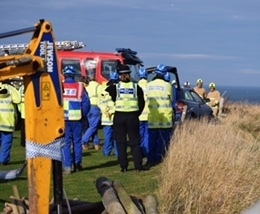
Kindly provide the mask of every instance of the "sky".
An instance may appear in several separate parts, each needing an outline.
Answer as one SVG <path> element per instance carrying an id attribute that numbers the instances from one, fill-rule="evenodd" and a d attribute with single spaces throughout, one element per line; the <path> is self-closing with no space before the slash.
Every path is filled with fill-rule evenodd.
<path id="1" fill-rule="evenodd" d="M 44 18 L 52 23 L 56 40 L 75 40 L 82 41 L 87 45 L 83 50 L 114 52 L 117 47 L 130 48 L 138 52 L 138 56 L 143 60 L 145 67 L 163 64 L 177 67 L 181 82 L 189 81 L 195 85 L 197 78 L 202 78 L 206 86 L 212 81 L 218 85 L 239 86 L 255 86 L 260 87 L 260 0 L 254 0 L 128 0 L 46 0 L 42 1 L 30 0 L 0 0 L 0 19 L 1 33 L 33 26 L 38 20 Z M 13 37 L 0 40 L 0 44 L 21 43 L 29 43 L 30 35 Z"/>

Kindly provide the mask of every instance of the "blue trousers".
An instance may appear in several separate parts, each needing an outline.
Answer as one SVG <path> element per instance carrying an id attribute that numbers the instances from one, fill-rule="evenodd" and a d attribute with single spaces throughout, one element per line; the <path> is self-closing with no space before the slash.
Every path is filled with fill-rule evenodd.
<path id="1" fill-rule="evenodd" d="M 89 127 L 89 123 L 87 119 L 84 119 L 82 122 L 82 127 L 83 125 L 82 130 L 82 136 L 83 136 Z M 92 142 L 95 142 L 93 143 L 98 145 L 99 144 L 99 140 L 97 132 L 95 135 L 91 136 L 92 140 Z"/>
<path id="2" fill-rule="evenodd" d="M 108 125 L 103 127 L 104 138 L 104 142 L 103 151 L 104 156 L 109 156 L 114 148 L 114 153 L 116 157 L 118 157 L 118 153 L 116 145 L 116 141 L 114 140 L 113 133 L 113 126 L 108 126 Z"/>
<path id="3" fill-rule="evenodd" d="M 13 132 L 10 132 L 0 131 L 0 148 L 1 146 L 0 155 L 0 163 L 5 164 L 7 164 L 10 160 L 10 156 L 12 144 L 13 136 Z"/>
<path id="4" fill-rule="evenodd" d="M 140 121 L 139 130 L 140 130 L 141 144 L 141 148 L 143 157 L 147 157 L 148 149 L 148 139 L 149 141 L 148 136 L 149 138 L 148 129 L 148 122 L 146 121 Z"/>
<path id="5" fill-rule="evenodd" d="M 89 126 L 87 130 L 83 136 L 82 137 L 82 144 L 85 145 L 89 142 L 91 138 L 93 139 L 93 143 L 96 145 L 99 145 L 100 143 L 100 141 L 98 137 L 98 131 L 99 125 L 101 118 L 101 112 L 99 107 L 95 106 L 91 106 L 90 111 L 88 114 L 88 120 Z"/>
<path id="6" fill-rule="evenodd" d="M 173 128 L 168 128 L 164 129 L 148 129 L 149 134 L 148 151 L 147 156 L 147 160 L 148 164 L 155 165 L 161 163 L 169 146 L 172 129 Z"/>
<path id="7" fill-rule="evenodd" d="M 84 118 L 82 121 L 82 135 L 84 135 L 88 128 L 89 127 L 88 120 Z"/>
<path id="8" fill-rule="evenodd" d="M 62 150 L 63 154 L 63 158 L 64 168 L 67 169 L 71 169 L 73 164 L 78 165 L 76 164 L 81 164 L 82 160 L 82 145 L 81 141 L 82 131 L 82 122 L 80 121 L 65 121 L 65 145 Z"/>

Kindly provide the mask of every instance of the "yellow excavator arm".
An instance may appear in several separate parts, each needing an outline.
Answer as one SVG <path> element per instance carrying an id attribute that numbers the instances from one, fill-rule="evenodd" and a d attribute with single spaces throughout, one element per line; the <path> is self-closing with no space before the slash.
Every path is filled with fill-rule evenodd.
<path id="1" fill-rule="evenodd" d="M 41 19 L 34 27 L 27 28 L 0 34 L 0 39 L 27 33 L 33 32 L 32 38 L 26 51 L 21 55 L 4 56 L 0 57 L 0 82 L 18 76 L 23 77 L 25 90 L 25 116 L 26 138 L 26 156 L 27 162 L 29 202 L 30 213 L 45 214 L 49 212 L 50 191 L 51 179 L 53 176 L 54 194 L 54 199 L 59 209 L 62 199 L 62 166 L 61 145 L 63 141 L 64 131 L 63 94 L 60 73 L 58 69 L 57 54 L 53 33 L 53 29 L 51 23 Z"/>

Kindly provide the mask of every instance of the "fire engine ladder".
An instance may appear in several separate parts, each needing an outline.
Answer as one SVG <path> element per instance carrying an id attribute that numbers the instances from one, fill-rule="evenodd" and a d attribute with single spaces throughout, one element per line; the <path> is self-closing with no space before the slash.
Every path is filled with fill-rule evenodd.
<path id="1" fill-rule="evenodd" d="M 4 52 L 7 55 L 11 54 L 9 55 L 22 54 L 27 49 L 29 44 L 25 43 L 20 43 L 18 44 L 8 44 L 0 45 L 0 51 Z M 60 51 L 71 51 L 77 49 L 83 48 L 86 46 L 83 42 L 79 42 L 75 40 L 76 41 L 59 41 L 55 42 L 57 50 Z"/>

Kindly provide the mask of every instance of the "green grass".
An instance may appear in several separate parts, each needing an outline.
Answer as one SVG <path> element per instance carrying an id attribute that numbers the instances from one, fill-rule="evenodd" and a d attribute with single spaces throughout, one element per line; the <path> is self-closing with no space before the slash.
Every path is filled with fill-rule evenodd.
<path id="1" fill-rule="evenodd" d="M 111 180 L 120 180 L 129 194 L 141 197 L 146 196 L 155 192 L 157 187 L 157 177 L 159 174 L 159 170 L 156 166 L 149 171 L 141 172 L 137 173 L 134 169 L 132 157 L 133 156 L 129 155 L 129 171 L 126 173 L 121 173 L 120 168 L 116 159 L 115 156 L 105 157 L 103 156 L 102 151 L 89 150 L 83 152 L 83 171 L 64 176 L 64 187 L 69 198 L 72 199 L 76 197 L 83 201 L 94 202 L 101 201 L 101 197 L 96 190 L 95 182 L 100 176 L 104 176 Z M 28 197 L 27 182 L 27 172 L 25 171 L 18 179 L 11 181 L 4 182 L 0 181 L 0 212 L 2 212 L 5 201 L 9 201 L 9 197 L 13 194 L 11 186 L 16 185 L 20 193 L 21 197 Z M 13 144 L 11 155 L 11 161 L 9 165 L 5 166 L 0 166 L 0 171 L 20 168 L 24 162 L 25 156 L 25 149 L 19 145 L 19 132 L 15 132 L 15 138 Z M 101 145 L 103 142 L 102 136 L 101 138 Z M 102 134 L 100 131 L 100 137 Z"/>

